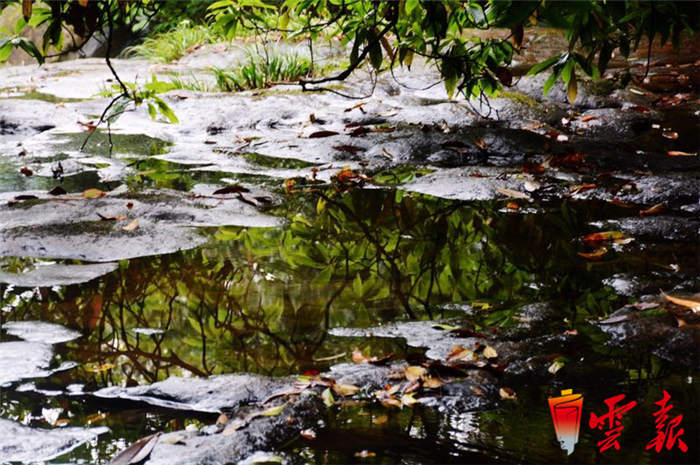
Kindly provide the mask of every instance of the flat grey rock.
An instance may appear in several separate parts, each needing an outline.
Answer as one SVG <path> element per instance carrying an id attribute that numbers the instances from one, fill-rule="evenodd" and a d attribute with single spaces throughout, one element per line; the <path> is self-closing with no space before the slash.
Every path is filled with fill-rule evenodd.
<path id="1" fill-rule="evenodd" d="M 80 332 L 69 329 L 57 324 L 38 321 L 14 321 L 3 324 L 2 328 L 9 334 L 18 337 L 28 342 L 33 342 L 47 344 L 56 344 L 73 340 L 82 336 Z"/>
<path id="2" fill-rule="evenodd" d="M 118 263 L 112 262 L 107 263 L 85 264 L 63 264 L 57 263 L 42 265 L 36 267 L 28 271 L 20 273 L 11 273 L 0 270 L 0 283 L 10 284 L 17 287 L 47 287 L 59 285 L 68 285 L 88 282 L 113 271 L 118 267 Z"/>

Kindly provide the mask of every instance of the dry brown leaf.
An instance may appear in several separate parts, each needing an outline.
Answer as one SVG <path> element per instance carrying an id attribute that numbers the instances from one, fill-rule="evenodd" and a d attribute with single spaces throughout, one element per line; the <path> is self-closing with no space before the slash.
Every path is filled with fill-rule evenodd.
<path id="1" fill-rule="evenodd" d="M 599 119 L 597 116 L 591 115 L 586 115 L 581 118 L 582 123 L 583 122 L 586 122 Z"/>
<path id="2" fill-rule="evenodd" d="M 516 190 L 505 188 L 499 188 L 495 188 L 497 192 L 505 196 L 510 198 L 521 199 L 532 201 L 532 197 L 522 192 Z"/>
<path id="3" fill-rule="evenodd" d="M 122 226 L 122 230 L 129 232 L 136 230 L 138 227 L 138 221 L 139 220 L 135 219 L 132 221 L 127 225 L 123 227 Z"/>
<path id="4" fill-rule="evenodd" d="M 517 203 L 513 202 L 509 202 L 508 204 L 507 202 L 506 208 L 512 210 L 516 211 L 520 209 L 520 207 Z"/>
<path id="5" fill-rule="evenodd" d="M 667 300 L 677 305 L 685 307 L 691 309 L 693 312 L 698 313 L 700 312 L 700 302 L 688 299 L 684 299 L 671 296 L 667 295 L 665 292 L 661 291 L 662 296 Z"/>
<path id="6" fill-rule="evenodd" d="M 421 366 L 409 366 L 405 368 L 404 373 L 405 376 L 408 381 L 412 381 L 417 380 L 427 375 L 427 369 Z"/>
<path id="7" fill-rule="evenodd" d="M 337 395 L 344 396 L 351 396 L 359 392 L 360 388 L 357 386 L 349 384 L 344 384 L 336 383 L 331 386 L 333 390 Z"/>
<path id="8" fill-rule="evenodd" d="M 668 156 L 681 157 L 692 157 L 697 156 L 697 152 L 691 152 L 693 153 L 681 151 L 670 150 L 666 152 Z"/>
<path id="9" fill-rule="evenodd" d="M 100 190 L 95 188 L 90 188 L 92 189 L 88 189 L 83 192 L 83 197 L 87 199 L 91 199 L 103 197 L 107 194 L 106 193 Z"/>
<path id="10" fill-rule="evenodd" d="M 217 425 L 225 425 L 229 421 L 228 417 L 225 413 L 221 413 L 217 419 L 216 422 Z"/>
<path id="11" fill-rule="evenodd" d="M 309 428 L 309 429 L 302 430 L 300 433 L 301 437 L 308 440 L 315 440 L 317 435 L 315 431 L 314 430 Z"/>
<path id="12" fill-rule="evenodd" d="M 608 249 L 604 247 L 601 247 L 589 253 L 578 252 L 578 255 L 584 258 L 589 259 L 597 259 L 602 257 L 607 253 Z"/>
<path id="13" fill-rule="evenodd" d="M 364 458 L 375 457 L 377 453 L 366 450 L 362 450 L 362 451 L 357 452 L 353 455 L 356 457 L 360 458 Z"/>
<path id="14" fill-rule="evenodd" d="M 496 350 L 492 347 L 487 345 L 484 349 L 483 352 L 483 356 L 487 358 L 488 359 L 490 359 L 498 357 L 498 354 Z"/>
<path id="15" fill-rule="evenodd" d="M 665 138 L 673 140 L 678 139 L 679 135 L 677 132 L 673 131 L 663 131 L 662 136 Z"/>
<path id="16" fill-rule="evenodd" d="M 313 133 L 312 133 L 307 137 L 312 138 L 324 138 L 340 134 L 336 131 L 322 130 L 321 131 L 317 131 Z"/>
<path id="17" fill-rule="evenodd" d="M 386 423 L 388 420 L 388 416 L 386 415 L 381 415 L 373 420 L 373 423 L 378 425 Z"/>
<path id="18" fill-rule="evenodd" d="M 437 378 L 432 377 L 428 377 L 423 380 L 423 387 L 425 388 L 432 389 L 436 389 L 442 387 L 445 383 L 439 379 Z"/>
<path id="19" fill-rule="evenodd" d="M 448 354 L 447 359 L 448 362 L 457 361 L 472 361 L 476 359 L 474 352 L 462 346 L 454 346 L 451 350 L 450 354 Z"/>
<path id="20" fill-rule="evenodd" d="M 21 174 L 26 175 L 24 176 L 29 177 L 33 175 L 33 171 L 29 168 L 27 166 L 23 166 L 20 170 Z"/>
<path id="21" fill-rule="evenodd" d="M 513 389 L 508 387 L 503 387 L 499 389 L 499 394 L 502 399 L 507 400 L 515 400 L 517 399 L 517 395 Z"/>

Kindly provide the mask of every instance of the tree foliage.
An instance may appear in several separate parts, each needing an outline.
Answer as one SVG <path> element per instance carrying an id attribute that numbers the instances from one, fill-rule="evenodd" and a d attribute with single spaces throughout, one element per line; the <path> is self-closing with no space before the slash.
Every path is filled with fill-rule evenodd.
<path id="1" fill-rule="evenodd" d="M 293 37 L 306 37 L 312 41 L 322 35 L 338 39 L 349 48 L 349 67 L 336 75 L 301 82 L 305 89 L 332 80 L 343 80 L 366 61 L 378 70 L 399 65 L 410 67 L 415 56 L 424 57 L 437 65 L 449 95 L 461 93 L 468 97 L 494 94 L 504 86 L 510 85 L 513 77 L 510 67 L 520 51 L 527 28 L 536 25 L 560 28 L 568 39 L 568 47 L 532 67 L 529 74 L 550 73 L 543 90 L 547 92 L 559 79 L 565 83 L 570 101 L 575 99 L 578 79 L 582 74 L 597 78 L 602 75 L 615 51 L 626 57 L 646 38 L 650 42 L 658 38 L 662 44 L 670 41 L 678 48 L 682 31 L 692 32 L 697 26 L 696 5 L 690 2 L 628 0 L 619 2 L 592 0 L 567 1 L 423 0 L 380 1 L 362 0 L 231 0 L 185 2 L 144 0 L 135 1 L 113 0 L 92 1 L 80 0 L 40 3 L 29 0 L 0 1 L 0 7 L 21 3 L 24 18 L 18 21 L 14 32 L 0 41 L 0 60 L 6 59 L 14 47 L 21 48 L 41 62 L 51 47 L 61 49 L 64 26 L 69 26 L 78 36 L 88 37 L 96 31 L 108 29 L 109 23 L 134 30 L 145 27 L 155 16 L 163 28 L 186 15 L 202 20 L 204 15 L 225 36 L 234 37 L 242 30 L 265 32 L 275 31 Z M 35 44 L 18 36 L 26 25 L 46 27 L 42 44 Z M 496 29 L 510 32 L 505 34 L 479 34 L 475 32 Z"/>

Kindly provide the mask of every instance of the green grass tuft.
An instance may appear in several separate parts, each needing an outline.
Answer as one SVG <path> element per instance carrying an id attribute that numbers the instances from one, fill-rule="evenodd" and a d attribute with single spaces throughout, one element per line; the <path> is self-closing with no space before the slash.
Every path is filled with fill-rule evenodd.
<path id="1" fill-rule="evenodd" d="M 305 76 L 308 76 L 312 69 L 311 59 L 301 57 L 296 54 L 272 54 L 265 58 L 251 52 L 247 54 L 247 59 L 232 70 L 225 70 L 217 68 L 211 68 L 220 91 L 228 92 L 264 88 L 278 82 L 284 82 L 293 81 Z"/>
<path id="2" fill-rule="evenodd" d="M 212 43 L 219 41 L 221 37 L 213 32 L 211 28 L 201 25 L 193 25 L 188 21 L 183 21 L 175 28 L 169 31 L 155 34 L 154 36 L 146 38 L 141 44 L 129 47 L 124 50 L 123 55 L 127 57 L 133 56 L 144 58 L 163 63 L 167 63 L 178 59 L 185 55 L 188 50 L 196 46 Z"/>

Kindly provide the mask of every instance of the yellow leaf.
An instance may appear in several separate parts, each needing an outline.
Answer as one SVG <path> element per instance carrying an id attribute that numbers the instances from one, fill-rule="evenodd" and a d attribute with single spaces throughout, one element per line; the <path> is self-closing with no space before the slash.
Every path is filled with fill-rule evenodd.
<path id="1" fill-rule="evenodd" d="M 138 221 L 139 220 L 135 219 L 127 225 L 121 228 L 123 230 L 128 232 L 136 230 L 138 226 Z"/>
<path id="2" fill-rule="evenodd" d="M 665 293 L 661 291 L 662 296 L 667 300 L 677 305 L 685 307 L 690 309 L 696 313 L 700 312 L 700 302 L 692 300 L 679 298 L 670 296 Z"/>
<path id="3" fill-rule="evenodd" d="M 567 89 L 567 98 L 570 104 L 574 104 L 577 96 L 577 81 L 576 76 L 574 72 L 572 72 L 571 78 L 568 84 Z"/>
<path id="4" fill-rule="evenodd" d="M 262 416 L 276 416 L 280 414 L 284 409 L 286 405 L 286 403 L 285 403 L 278 406 L 270 408 L 262 412 L 261 413 Z"/>
<path id="5" fill-rule="evenodd" d="M 427 371 L 424 367 L 418 366 L 407 366 L 404 371 L 405 376 L 408 381 L 412 381 L 417 380 L 427 375 Z"/>
<path id="6" fill-rule="evenodd" d="M 341 396 L 351 396 L 359 392 L 360 388 L 357 386 L 349 384 L 343 384 L 335 383 L 332 387 L 335 393 Z"/>
<path id="7" fill-rule="evenodd" d="M 423 387 L 431 389 L 436 389 L 442 387 L 445 383 L 439 379 L 438 378 L 428 377 L 430 378 L 425 378 L 423 382 Z"/>
<path id="8" fill-rule="evenodd" d="M 388 420 L 388 416 L 386 415 L 381 415 L 373 420 L 373 423 L 378 425 L 386 423 Z"/>
<path id="9" fill-rule="evenodd" d="M 84 198 L 91 199 L 103 197 L 107 194 L 99 189 L 92 188 L 84 191 L 83 196 Z"/>
<path id="10" fill-rule="evenodd" d="M 327 407 L 331 407 L 334 403 L 335 401 L 331 392 L 330 388 L 327 388 L 322 392 L 321 397 L 324 403 Z"/>
<path id="11" fill-rule="evenodd" d="M 418 402 L 414 397 L 414 393 L 410 393 L 412 394 L 404 394 L 401 398 L 401 403 L 406 406 L 411 406 L 416 403 Z"/>
<path id="12" fill-rule="evenodd" d="M 495 358 L 499 355 L 498 354 L 494 348 L 490 346 L 486 346 L 486 347 L 483 352 L 484 357 L 489 358 L 487 359 Z"/>

